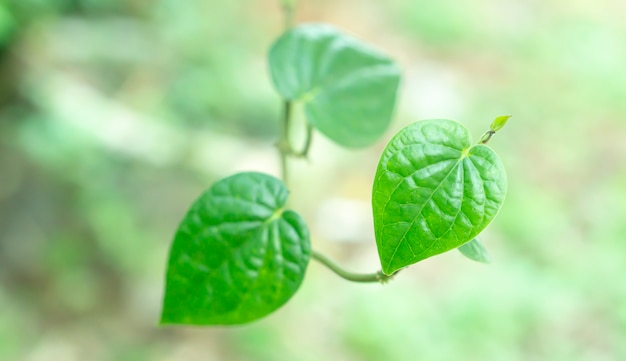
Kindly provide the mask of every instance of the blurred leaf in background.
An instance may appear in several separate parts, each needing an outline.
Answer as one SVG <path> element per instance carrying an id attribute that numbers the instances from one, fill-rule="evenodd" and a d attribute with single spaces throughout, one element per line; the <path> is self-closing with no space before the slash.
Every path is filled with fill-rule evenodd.
<path id="1" fill-rule="evenodd" d="M 448 3 L 419 1 L 300 1 L 296 20 L 327 22 L 381 49 L 402 64 L 403 80 L 393 130 L 423 118 L 451 118 L 466 124 L 473 134 L 481 134 L 497 114 L 513 114 L 514 120 L 490 142 L 507 167 L 509 190 L 502 212 L 481 237 L 494 259 L 489 266 L 472 263 L 453 251 L 410 267 L 385 287 L 348 284 L 312 263 L 300 290 L 283 310 L 245 328 L 189 329 L 156 327 L 162 294 L 166 254 L 177 225 L 191 201 L 217 179 L 243 169 L 277 174 L 275 142 L 280 104 L 267 75 L 266 52 L 283 25 L 278 1 L 263 0 L 254 2 L 98 0 L 6 0 L 0 3 L 0 309 L 0 360 L 402 360 L 413 359 L 444 360 L 626 360 L 626 289 L 619 278 L 626 273 L 626 101 L 626 22 L 626 8 L 619 2 L 607 0 L 578 2 L 487 0 Z M 391 130 L 380 144 L 363 151 L 345 151 L 316 136 L 309 163 L 294 162 L 293 206 L 311 225 L 313 248 L 326 250 L 352 268 L 374 271 L 378 266 L 369 206 L 374 167 Z M 341 240 L 328 230 L 329 209 L 338 215 Z"/>

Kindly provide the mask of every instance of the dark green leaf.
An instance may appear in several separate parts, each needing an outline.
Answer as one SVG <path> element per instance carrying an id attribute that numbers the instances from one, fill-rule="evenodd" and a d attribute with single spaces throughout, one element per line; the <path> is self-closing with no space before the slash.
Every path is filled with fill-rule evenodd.
<path id="1" fill-rule="evenodd" d="M 388 143 L 381 157 L 373 186 L 373 204 L 376 241 L 383 271 L 390 274 L 405 266 L 458 247 L 476 237 L 493 219 L 503 203 L 507 186 L 505 169 L 497 156 L 487 145 L 472 145 L 470 134 L 465 127 L 455 121 L 442 119 L 419 121 L 404 128 Z"/>
<path id="2" fill-rule="evenodd" d="M 271 75 L 276 88 L 285 99 L 302 102 L 308 122 L 338 144 L 349 147 L 360 147 L 369 145 L 378 139 L 388 127 L 392 116 L 400 74 L 398 67 L 389 59 L 375 50 L 327 25 L 309 24 L 296 27 L 279 38 L 273 45 L 269 54 L 269 63 Z"/>
<path id="3" fill-rule="evenodd" d="M 272 312 L 284 304 L 295 292 L 301 284 L 310 256 L 310 244 L 308 228 L 299 215 L 292 211 L 283 209 L 289 193 L 281 181 L 271 176 L 259 173 L 240 173 L 224 179 L 216 183 L 196 200 L 180 225 L 170 251 L 166 280 L 166 287 L 161 323 L 168 323 L 205 325 L 216 324 L 239 324 L 255 320 Z"/>
<path id="4" fill-rule="evenodd" d="M 472 260 L 483 263 L 491 263 L 491 258 L 486 248 L 479 238 L 475 238 L 457 248 L 463 255 Z"/>

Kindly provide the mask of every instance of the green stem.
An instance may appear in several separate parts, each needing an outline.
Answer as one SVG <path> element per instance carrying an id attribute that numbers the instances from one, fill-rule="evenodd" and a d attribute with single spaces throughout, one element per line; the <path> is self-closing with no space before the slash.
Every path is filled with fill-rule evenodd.
<path id="1" fill-rule="evenodd" d="M 298 152 L 294 152 L 291 154 L 298 157 L 305 158 L 309 155 L 308 154 L 312 141 L 313 127 L 309 124 L 307 123 L 306 127 L 305 142 L 302 150 Z"/>
<path id="2" fill-rule="evenodd" d="M 291 147 L 289 141 L 289 133 L 291 113 L 291 103 L 289 100 L 285 100 L 283 104 L 283 112 L 282 125 L 280 133 L 280 138 L 277 144 L 278 152 L 279 150 L 281 173 L 281 178 L 286 185 L 288 181 L 288 157 L 292 152 Z"/>
<path id="3" fill-rule="evenodd" d="M 482 135 L 480 141 L 479 139 L 479 144 L 487 144 L 496 132 L 492 130 L 488 130 Z"/>
<path id="4" fill-rule="evenodd" d="M 281 170 L 281 178 L 285 184 L 286 186 L 288 183 L 287 181 L 288 177 L 288 173 L 287 168 L 288 157 L 286 153 L 282 152 L 279 147 L 280 166 Z"/>
<path id="5" fill-rule="evenodd" d="M 505 115 L 503 116 L 499 116 L 494 119 L 490 126 L 490 129 L 483 134 L 480 139 L 478 143 L 481 144 L 487 144 L 491 138 L 495 135 L 497 131 L 504 127 L 511 115 Z"/>
<path id="6" fill-rule="evenodd" d="M 360 274 L 347 271 L 343 269 L 327 257 L 324 255 L 313 250 L 311 254 L 311 257 L 330 269 L 339 276 L 349 281 L 355 282 L 368 283 L 372 283 L 376 282 L 381 283 L 385 283 L 391 279 L 394 275 L 387 275 L 380 271 L 375 273 L 367 274 Z"/>
<path id="7" fill-rule="evenodd" d="M 282 4 L 283 11 L 284 15 L 284 25 L 285 31 L 286 31 L 292 28 L 294 23 L 294 12 L 296 1 L 297 0 L 282 0 L 281 4 Z"/>
<path id="8" fill-rule="evenodd" d="M 313 127 L 307 123 L 306 127 L 305 142 L 302 151 L 298 152 L 294 151 L 289 140 L 290 127 L 292 111 L 292 102 L 286 99 L 283 104 L 283 114 L 280 138 L 277 144 L 280 157 L 281 176 L 284 183 L 288 185 L 288 156 L 307 157 L 312 141 Z M 339 276 L 347 280 L 355 282 L 370 283 L 375 282 L 384 283 L 391 279 L 394 275 L 387 275 L 380 271 L 370 274 L 359 274 L 350 272 L 343 269 L 327 257 L 315 251 L 312 251 L 312 258 L 323 264 Z M 294 23 L 294 11 L 296 0 L 281 0 L 284 16 L 284 27 L 286 32 L 292 28 Z"/>
<path id="9" fill-rule="evenodd" d="M 283 114 L 280 138 L 277 144 L 280 160 L 281 176 L 284 183 L 288 185 L 288 157 L 294 153 L 289 142 L 289 134 L 291 114 L 291 101 L 286 99 L 283 103 Z M 281 3 L 284 16 L 284 31 L 287 31 L 293 27 L 294 19 L 294 9 L 296 0 L 281 0 Z"/>

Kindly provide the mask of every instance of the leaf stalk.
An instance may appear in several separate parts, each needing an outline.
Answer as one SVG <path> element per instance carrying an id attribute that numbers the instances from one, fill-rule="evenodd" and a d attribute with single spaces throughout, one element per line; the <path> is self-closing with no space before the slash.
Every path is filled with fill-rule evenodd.
<path id="1" fill-rule="evenodd" d="M 504 127 L 504 126 L 510 117 L 511 119 L 511 115 L 506 115 L 502 116 L 499 116 L 494 119 L 490 126 L 490 129 L 485 132 L 481 137 L 478 143 L 481 144 L 487 144 L 491 138 L 495 135 L 497 131 Z"/>
<path id="2" fill-rule="evenodd" d="M 301 151 L 296 151 L 292 146 L 289 138 L 290 134 L 293 101 L 285 99 L 283 103 L 283 110 L 280 137 L 276 145 L 279 152 L 281 173 L 282 181 L 288 185 L 288 161 L 290 156 L 292 157 L 307 158 L 312 141 L 313 128 L 311 124 L 307 122 L 304 145 Z M 364 283 L 385 283 L 391 279 L 394 275 L 386 275 L 381 270 L 375 273 L 361 274 L 346 271 L 326 256 L 316 251 L 312 251 L 311 257 L 319 262 L 341 277 L 349 281 Z M 285 21 L 284 23 L 285 31 L 289 31 L 294 25 L 294 11 L 296 0 L 282 0 L 281 2 Z"/>
<path id="3" fill-rule="evenodd" d="M 293 27 L 294 21 L 294 14 L 296 2 L 296 0 L 282 0 L 281 3 L 283 11 L 284 17 L 284 23 L 285 31 L 287 31 Z"/>
<path id="4" fill-rule="evenodd" d="M 375 273 L 362 274 L 350 272 L 345 270 L 336 264 L 336 263 L 326 256 L 318 252 L 313 250 L 311 254 L 311 257 L 328 268 L 340 277 L 345 279 L 349 281 L 363 283 L 381 283 L 383 284 L 389 281 L 396 274 L 388 275 L 384 274 L 381 269 Z"/>

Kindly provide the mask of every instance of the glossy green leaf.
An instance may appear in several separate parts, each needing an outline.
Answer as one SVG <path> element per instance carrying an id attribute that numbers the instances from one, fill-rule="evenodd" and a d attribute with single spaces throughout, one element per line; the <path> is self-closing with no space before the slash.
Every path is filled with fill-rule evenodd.
<path id="1" fill-rule="evenodd" d="M 476 237 L 493 219 L 503 203 L 507 186 L 505 169 L 497 156 L 488 146 L 480 144 L 472 146 L 471 136 L 465 127 L 452 120 L 439 119 L 419 121 L 406 127 L 393 137 L 384 150 L 379 163 L 373 187 L 373 203 L 375 236 L 383 271 L 388 274 L 424 259 L 458 247 Z"/>
<path id="2" fill-rule="evenodd" d="M 486 248 L 479 238 L 475 238 L 457 248 L 463 255 L 472 260 L 483 263 L 491 263 L 491 258 Z"/>
<path id="3" fill-rule="evenodd" d="M 270 73 L 277 91 L 287 100 L 302 102 L 307 120 L 314 127 L 338 144 L 348 147 L 361 147 L 369 145 L 378 139 L 384 132 L 390 123 L 395 102 L 400 75 L 399 69 L 393 61 L 361 42 L 326 25 L 308 24 L 296 27 L 279 38 L 273 45 L 269 53 Z"/>
<path id="4" fill-rule="evenodd" d="M 239 173 L 216 183 L 195 201 L 180 225 L 170 251 L 166 280 L 166 286 L 161 323 L 168 324 L 224 325 L 246 323 L 265 316 L 283 305 L 301 285 L 310 256 L 310 244 L 308 228 L 299 215 L 283 208 L 289 193 L 281 181 L 271 176 L 259 173 Z"/>

